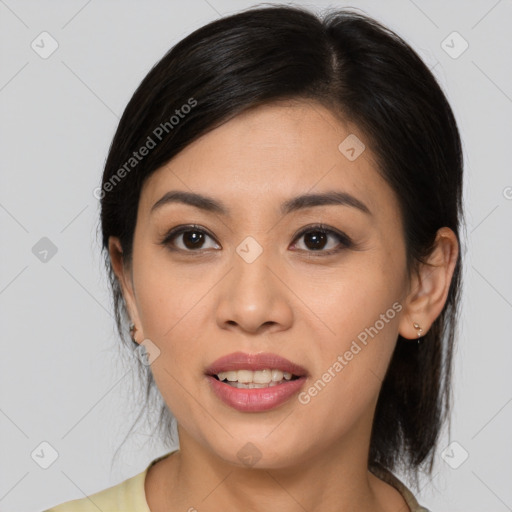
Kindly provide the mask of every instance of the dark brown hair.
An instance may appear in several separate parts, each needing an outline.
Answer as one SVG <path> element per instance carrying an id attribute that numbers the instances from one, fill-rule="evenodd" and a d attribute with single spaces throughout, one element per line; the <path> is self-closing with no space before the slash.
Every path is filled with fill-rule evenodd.
<path id="1" fill-rule="evenodd" d="M 100 195 L 102 242 L 107 270 L 112 288 L 117 326 L 121 337 L 132 350 L 133 346 L 127 334 L 127 314 L 123 298 L 108 255 L 109 236 L 119 236 L 126 261 L 130 262 L 140 191 L 145 180 L 193 141 L 247 109 L 283 99 L 303 99 L 316 101 L 328 107 L 336 115 L 355 124 L 366 137 L 365 142 L 376 156 L 379 170 L 395 192 L 400 204 L 410 274 L 430 255 L 438 228 L 448 226 L 458 237 L 463 217 L 462 202 L 463 158 L 458 128 L 450 106 L 435 78 L 416 52 L 396 34 L 367 15 L 348 9 L 329 9 L 321 16 L 301 7 L 273 5 L 254 8 L 216 20 L 198 29 L 176 44 L 147 74 L 126 107 L 112 142 L 106 162 Z M 399 337 L 378 400 L 371 439 L 369 464 L 379 464 L 391 470 L 400 467 L 415 478 L 420 467 L 428 463 L 427 471 L 431 472 L 435 446 L 450 408 L 450 385 L 452 358 L 461 289 L 461 256 L 460 250 L 445 307 L 419 345 Z M 174 419 L 160 396 L 160 414 L 157 426 L 167 434 Z M 146 406 L 155 384 L 149 368 L 139 363 L 141 375 L 146 379 Z M 146 156 L 127 165 L 134 152 L 148 143 L 150 137 L 155 144 Z"/>

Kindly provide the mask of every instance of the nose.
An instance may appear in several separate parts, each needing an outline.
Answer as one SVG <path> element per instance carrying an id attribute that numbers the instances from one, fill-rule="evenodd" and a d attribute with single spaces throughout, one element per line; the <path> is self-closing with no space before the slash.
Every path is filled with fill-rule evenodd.
<path id="1" fill-rule="evenodd" d="M 234 252 L 232 269 L 221 282 L 218 290 L 219 296 L 216 313 L 218 326 L 223 329 L 234 330 L 238 329 L 253 334 L 269 333 L 289 329 L 293 322 L 293 313 L 290 301 L 293 294 L 286 285 L 286 280 L 279 270 L 279 265 L 272 261 L 268 252 L 264 251 L 255 261 L 249 262 L 240 257 L 238 253 Z"/>

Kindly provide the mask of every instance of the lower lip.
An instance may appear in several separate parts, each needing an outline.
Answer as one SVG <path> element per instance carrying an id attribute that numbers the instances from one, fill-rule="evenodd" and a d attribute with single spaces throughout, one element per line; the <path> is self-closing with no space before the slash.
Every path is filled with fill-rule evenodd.
<path id="1" fill-rule="evenodd" d="M 279 406 L 288 400 L 299 391 L 305 382 L 306 378 L 302 377 L 291 381 L 285 381 L 272 387 L 247 389 L 236 388 L 220 381 L 214 377 L 207 375 L 208 379 L 216 395 L 226 404 L 241 412 L 257 412 L 269 410 Z"/>

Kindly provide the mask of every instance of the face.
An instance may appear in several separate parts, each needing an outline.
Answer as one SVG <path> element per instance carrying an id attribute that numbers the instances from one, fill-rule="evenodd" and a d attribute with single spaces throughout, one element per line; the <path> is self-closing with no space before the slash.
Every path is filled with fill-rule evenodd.
<path id="1" fill-rule="evenodd" d="M 317 454 L 362 453 L 367 449 L 376 400 L 401 327 L 402 305 L 408 290 L 405 247 L 398 202 L 391 188 L 379 174 L 368 144 L 358 157 L 359 147 L 344 141 L 351 134 L 365 144 L 365 135 L 354 126 L 342 122 L 319 104 L 290 102 L 268 105 L 245 112 L 191 144 L 146 181 L 139 202 L 131 268 L 123 289 L 132 320 L 137 326 L 137 341 L 150 340 L 147 351 L 157 355 L 150 366 L 162 396 L 179 423 L 180 435 L 227 462 L 240 465 L 244 451 L 256 451 L 260 466 L 275 468 L 304 462 Z M 206 375 L 207 368 L 219 358 L 238 351 L 250 355 L 272 352 L 304 368 L 303 377 L 262 389 L 240 390 Z M 208 209 L 177 200 L 157 202 L 170 191 L 205 195 L 226 211 Z M 292 202 L 298 196 L 332 194 L 330 199 Z M 279 402 L 270 392 L 280 385 L 290 389 Z M 219 397 L 228 395 L 240 405 L 233 405 Z M 243 402 L 252 392 L 252 407 Z"/>

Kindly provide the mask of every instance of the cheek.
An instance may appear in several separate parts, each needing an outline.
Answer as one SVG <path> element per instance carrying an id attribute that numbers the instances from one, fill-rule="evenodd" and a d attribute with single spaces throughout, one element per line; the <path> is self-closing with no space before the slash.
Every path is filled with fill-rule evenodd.
<path id="1" fill-rule="evenodd" d="M 136 290 L 141 322 L 144 328 L 144 336 L 152 341 L 160 351 L 158 356 L 151 365 L 151 370 L 157 386 L 168 406 L 176 416 L 181 418 L 190 416 L 190 393 L 194 394 L 198 381 L 202 376 L 200 363 L 202 350 L 201 342 L 204 338 L 205 329 L 204 320 L 206 314 L 207 296 L 203 297 L 208 288 L 200 278 L 186 284 L 179 273 L 160 270 L 156 271 L 148 264 L 137 275 Z"/>
<path id="2" fill-rule="evenodd" d="M 305 309 L 311 312 L 304 317 L 312 319 L 316 317 L 325 326 L 325 332 L 330 334 L 332 339 L 347 340 L 355 337 L 366 328 L 370 327 L 391 309 L 384 320 L 391 320 L 385 324 L 396 323 L 396 305 L 394 310 L 392 305 L 401 299 L 403 286 L 402 279 L 391 264 L 384 264 L 370 257 L 361 258 L 356 264 L 348 264 L 328 274 L 320 275 L 310 279 L 302 276 L 294 283 L 293 288 L 301 298 Z"/>
<path id="3" fill-rule="evenodd" d="M 200 303 L 204 293 L 205 283 L 201 276 L 204 272 L 185 272 L 169 264 L 169 257 L 161 254 L 156 255 L 149 253 L 140 256 L 141 265 L 134 267 L 134 281 L 137 298 L 137 304 L 145 331 L 145 335 L 151 339 L 152 335 L 156 340 L 163 340 L 173 336 L 183 323 L 187 323 L 190 316 Z"/>
<path id="4" fill-rule="evenodd" d="M 397 268 L 369 258 L 360 268 L 351 267 L 323 282 L 322 292 L 304 289 L 303 293 L 309 293 L 308 305 L 322 320 L 322 324 L 318 324 L 321 334 L 315 337 L 317 362 L 315 372 L 323 381 L 329 379 L 329 375 L 322 376 L 328 371 L 344 377 L 331 380 L 338 382 L 332 386 L 348 397 L 357 396 L 362 390 L 367 389 L 369 394 L 377 392 L 390 360 L 397 339 L 400 314 L 403 308 L 400 300 L 403 283 Z"/>
<path id="5" fill-rule="evenodd" d="M 311 350 L 312 360 L 312 379 L 299 398 L 300 403 L 304 405 L 303 417 L 306 424 L 312 416 L 318 421 L 318 436 L 334 439 L 342 432 L 347 431 L 362 418 L 367 418 L 373 408 L 376 401 L 395 346 L 398 328 L 398 318 L 401 306 L 397 301 L 393 301 L 393 294 L 389 293 L 368 296 L 375 288 L 363 289 L 359 288 L 349 289 L 348 286 L 342 290 L 331 294 L 332 300 L 326 308 L 332 311 L 330 327 L 336 334 L 328 332 L 315 338 L 315 347 Z"/>

